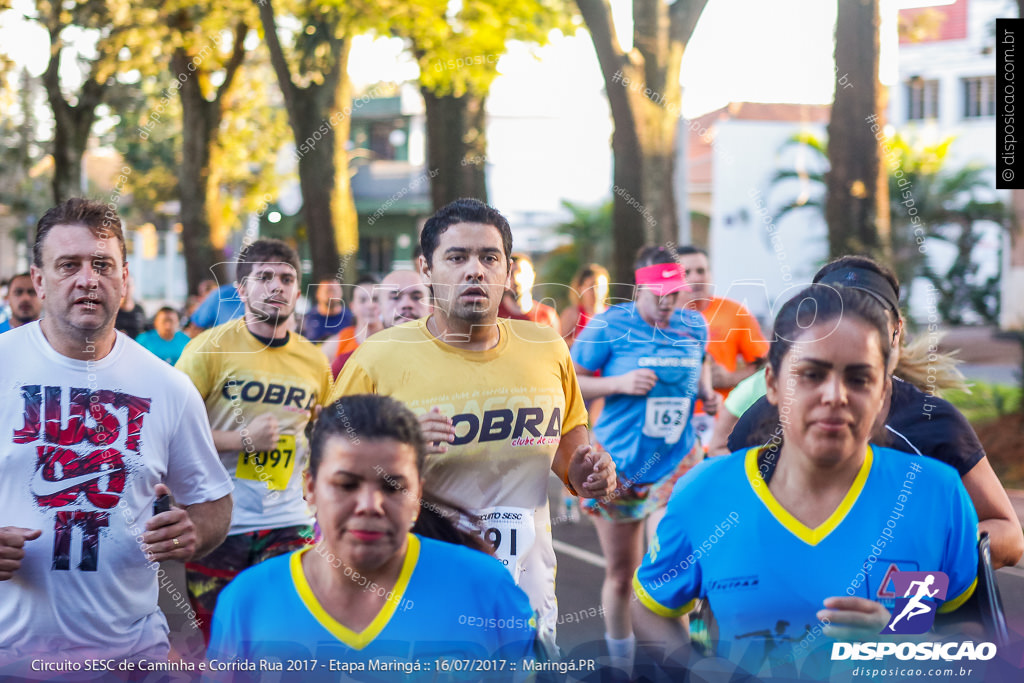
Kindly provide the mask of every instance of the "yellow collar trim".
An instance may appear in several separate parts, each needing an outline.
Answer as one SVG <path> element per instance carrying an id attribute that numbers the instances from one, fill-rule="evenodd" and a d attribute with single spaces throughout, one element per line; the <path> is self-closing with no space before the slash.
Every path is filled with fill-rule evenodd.
<path id="1" fill-rule="evenodd" d="M 868 445 L 864 461 L 855 479 L 842 500 L 833 513 L 818 527 L 811 529 L 798 520 L 777 501 L 764 480 L 758 466 L 758 456 L 761 448 L 751 448 L 747 453 L 745 460 L 745 469 L 748 480 L 755 494 L 777 520 L 781 524 L 798 538 L 811 546 L 816 546 L 838 527 L 857 500 L 865 485 L 873 460 L 873 448 Z"/>
<path id="2" fill-rule="evenodd" d="M 313 617 L 327 630 L 343 643 L 356 650 L 361 650 L 373 641 L 385 628 L 394 614 L 398 606 L 404 598 L 404 594 L 417 563 L 420 550 L 420 541 L 415 535 L 409 534 L 406 555 L 394 590 L 389 593 L 386 603 L 370 624 L 362 631 L 357 633 L 340 623 L 328 613 L 317 599 L 302 569 L 302 556 L 312 548 L 308 547 L 293 554 L 290 561 L 290 568 L 293 581 L 300 598 Z"/>

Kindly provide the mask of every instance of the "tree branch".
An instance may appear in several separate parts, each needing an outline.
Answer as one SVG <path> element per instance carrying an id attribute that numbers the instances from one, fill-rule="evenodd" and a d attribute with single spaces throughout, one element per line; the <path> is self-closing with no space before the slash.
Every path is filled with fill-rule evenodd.
<path id="1" fill-rule="evenodd" d="M 677 0 L 670 8 L 670 41 L 685 44 L 689 41 L 708 0 Z"/>
<path id="2" fill-rule="evenodd" d="M 271 62 L 278 79 L 287 110 L 294 126 L 298 125 L 299 117 L 296 108 L 296 89 L 276 28 L 275 16 L 271 0 L 257 0 L 261 22 L 264 30 L 264 37 L 270 53 Z"/>
<path id="3" fill-rule="evenodd" d="M 239 22 L 235 29 L 234 43 L 231 56 L 228 62 L 225 66 L 225 75 L 224 80 L 221 85 L 217 89 L 214 99 L 215 110 L 216 108 L 219 112 L 221 99 L 230 88 L 236 74 L 244 60 L 246 53 L 246 49 L 244 45 L 249 29 L 248 25 L 244 22 Z"/>
<path id="4" fill-rule="evenodd" d="M 614 74 L 626 60 L 626 56 L 622 50 L 613 24 L 610 5 L 608 0 L 577 0 L 577 5 L 591 35 L 602 71 L 607 75 Z"/>

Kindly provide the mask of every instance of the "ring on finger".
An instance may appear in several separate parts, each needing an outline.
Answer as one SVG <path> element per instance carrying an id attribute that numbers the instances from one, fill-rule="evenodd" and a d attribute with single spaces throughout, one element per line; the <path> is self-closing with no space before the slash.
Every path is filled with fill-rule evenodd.
<path id="1" fill-rule="evenodd" d="M 172 539 L 174 546 L 176 547 L 180 546 L 180 542 L 178 538 L 176 537 Z"/>

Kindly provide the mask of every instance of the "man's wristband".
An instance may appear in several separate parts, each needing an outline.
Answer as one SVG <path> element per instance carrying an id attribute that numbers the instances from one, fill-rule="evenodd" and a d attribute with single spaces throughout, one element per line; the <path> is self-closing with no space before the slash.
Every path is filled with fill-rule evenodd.
<path id="1" fill-rule="evenodd" d="M 569 479 L 568 471 L 567 469 L 565 478 L 562 483 L 571 494 L 576 497 L 580 497 L 578 493 L 570 482 Z"/>

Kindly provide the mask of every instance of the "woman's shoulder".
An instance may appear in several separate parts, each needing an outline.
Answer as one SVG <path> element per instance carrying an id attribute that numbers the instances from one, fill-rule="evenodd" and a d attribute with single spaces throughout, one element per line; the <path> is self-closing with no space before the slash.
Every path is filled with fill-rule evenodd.
<path id="1" fill-rule="evenodd" d="M 463 568 L 487 575 L 502 574 L 511 578 L 508 572 L 498 560 L 492 556 L 473 548 L 427 537 L 416 535 L 420 543 L 420 566 L 435 570 L 452 570 L 459 567 L 458 576 L 452 575 L 460 582 L 467 578 L 462 573 Z"/>
<path id="2" fill-rule="evenodd" d="M 873 461 L 878 464 L 879 468 L 895 476 L 911 480 L 917 479 L 959 481 L 960 475 L 953 466 L 935 458 L 916 454 L 902 450 L 871 444 Z"/>
<path id="3" fill-rule="evenodd" d="M 252 600 L 255 595 L 265 595 L 266 586 L 277 586 L 274 592 L 278 595 L 283 595 L 281 588 L 291 583 L 291 571 L 290 562 L 295 553 L 288 554 L 277 556 L 243 570 L 227 585 L 218 599 L 218 607 L 229 609 L 244 606 L 251 608 L 257 605 L 267 606 L 271 604 L 264 599 Z"/>
<path id="4" fill-rule="evenodd" d="M 457 593 L 478 596 L 488 596 L 496 602 L 512 600 L 511 594 L 519 595 L 520 591 L 507 568 L 496 558 L 479 550 L 418 535 L 420 542 L 420 556 L 415 570 L 420 579 L 428 581 L 432 590 L 451 591 L 453 595 Z"/>

